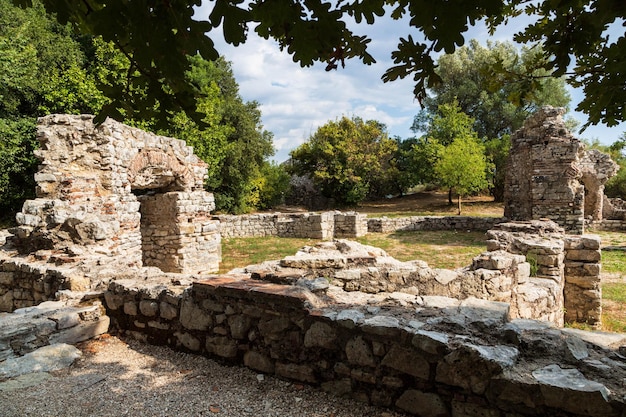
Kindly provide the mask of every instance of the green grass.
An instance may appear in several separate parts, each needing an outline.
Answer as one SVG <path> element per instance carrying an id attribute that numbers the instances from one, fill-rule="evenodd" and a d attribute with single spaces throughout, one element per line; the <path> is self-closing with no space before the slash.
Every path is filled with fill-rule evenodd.
<path id="1" fill-rule="evenodd" d="M 602 253 L 602 272 L 613 273 L 626 274 L 626 252 L 622 251 L 611 251 L 604 250 Z"/>
<path id="2" fill-rule="evenodd" d="M 613 301 L 617 303 L 626 303 L 626 283 L 607 283 L 602 286 L 603 297 L 604 299 Z"/>
<path id="3" fill-rule="evenodd" d="M 400 231 L 389 234 L 374 233 L 355 239 L 360 243 L 381 248 L 391 256 L 401 261 L 418 260 L 425 260 L 431 267 L 453 269 L 471 264 L 472 258 L 486 250 L 484 233 L 480 232 L 432 231 Z"/>
<path id="4" fill-rule="evenodd" d="M 311 239 L 293 238 L 263 237 L 256 238 L 234 238 L 222 240 L 222 264 L 221 262 L 219 273 L 224 273 L 238 267 L 242 267 L 254 264 L 258 264 L 268 260 L 278 260 L 290 255 L 293 255 L 301 248 L 308 245 L 313 245 L 319 241 Z"/>
<path id="5" fill-rule="evenodd" d="M 425 260 L 431 267 L 452 269 L 469 265 L 474 257 L 485 250 L 485 241 L 484 234 L 479 232 L 429 231 L 422 232 L 397 232 L 389 234 L 370 234 L 356 240 L 364 244 L 378 247 L 384 249 L 391 256 L 401 261 L 416 260 Z M 260 263 L 266 260 L 277 260 L 296 253 L 303 246 L 315 244 L 320 241 L 308 239 L 267 237 L 260 238 L 235 238 L 222 240 L 222 261 L 219 273 L 224 273 L 234 268 Z"/>

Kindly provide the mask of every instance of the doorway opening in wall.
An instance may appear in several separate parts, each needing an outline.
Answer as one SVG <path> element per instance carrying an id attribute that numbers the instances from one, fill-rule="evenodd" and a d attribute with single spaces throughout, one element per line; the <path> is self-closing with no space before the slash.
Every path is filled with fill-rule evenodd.
<path id="1" fill-rule="evenodd" d="M 176 233 L 176 214 L 172 199 L 165 188 L 144 188 L 131 190 L 140 204 L 140 228 L 143 266 L 156 267 L 165 272 L 177 272 L 177 267 L 175 258 L 176 252 L 173 240 Z"/>

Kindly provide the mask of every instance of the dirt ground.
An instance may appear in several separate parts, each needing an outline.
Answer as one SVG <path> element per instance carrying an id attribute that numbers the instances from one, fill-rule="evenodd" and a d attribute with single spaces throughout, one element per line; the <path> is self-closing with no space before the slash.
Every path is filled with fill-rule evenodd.
<path id="1" fill-rule="evenodd" d="M 396 215 L 400 216 L 419 215 L 457 215 L 457 200 L 454 196 L 452 206 L 448 202 L 448 193 L 441 191 L 425 191 L 410 194 L 403 196 L 363 202 L 354 207 L 340 208 L 344 210 L 352 210 L 368 214 L 370 218 L 379 215 Z M 503 204 L 494 202 L 492 196 L 473 196 L 462 199 L 462 215 L 473 216 L 491 216 L 495 217 L 502 216 L 504 211 Z M 285 213 L 294 212 L 304 212 L 309 210 L 303 207 L 285 206 L 279 206 L 271 210 Z"/>
<path id="2" fill-rule="evenodd" d="M 448 202 L 448 193 L 440 191 L 430 191 L 410 194 L 405 196 L 360 203 L 356 208 L 359 212 L 375 214 L 378 213 L 388 213 L 407 214 L 419 212 L 425 212 L 434 214 L 438 213 L 444 215 L 453 215 L 457 214 L 457 200 L 454 196 L 452 206 Z M 503 204 L 494 202 L 492 196 L 473 196 L 462 199 L 462 214 L 468 215 L 503 216 Z"/>

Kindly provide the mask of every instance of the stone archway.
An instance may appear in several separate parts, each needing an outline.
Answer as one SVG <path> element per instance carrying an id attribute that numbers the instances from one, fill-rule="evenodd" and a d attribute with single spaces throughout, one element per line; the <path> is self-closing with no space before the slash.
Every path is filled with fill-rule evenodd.
<path id="1" fill-rule="evenodd" d="M 194 177 L 191 171 L 175 157 L 157 149 L 142 149 L 131 161 L 128 168 L 128 177 L 132 190 L 145 189 L 156 189 L 172 191 L 179 191 L 188 190 L 192 188 L 194 184 Z"/>

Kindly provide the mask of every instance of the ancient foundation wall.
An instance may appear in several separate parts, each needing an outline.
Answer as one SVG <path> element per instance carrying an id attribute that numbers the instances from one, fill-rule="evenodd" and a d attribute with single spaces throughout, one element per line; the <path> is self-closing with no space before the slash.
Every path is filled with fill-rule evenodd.
<path id="1" fill-rule="evenodd" d="M 497 224 L 506 220 L 504 218 L 482 217 L 456 216 L 412 216 L 408 217 L 387 218 L 387 217 L 367 219 L 368 232 L 381 233 L 388 233 L 396 231 L 445 230 L 456 230 L 487 231 Z"/>
<path id="2" fill-rule="evenodd" d="M 259 237 L 272 236 L 324 239 L 339 238 L 351 238 L 363 236 L 369 233 L 388 233 L 396 231 L 439 230 L 460 230 L 487 231 L 495 225 L 506 220 L 501 218 L 457 216 L 418 216 L 391 218 L 367 218 L 366 213 L 334 212 L 289 214 L 285 213 L 266 213 L 234 216 L 230 215 L 218 215 L 212 217 L 220 221 L 220 231 L 223 238 Z"/>
<path id="3" fill-rule="evenodd" d="M 155 282 L 118 281 L 111 283 L 105 297 L 108 311 L 117 329 L 151 343 L 161 344 L 218 358 L 234 364 L 242 364 L 258 372 L 320 386 L 324 391 L 421 416 L 514 416 L 531 415 L 588 416 L 621 416 L 624 409 L 623 381 L 626 376 L 626 363 L 611 358 L 610 343 L 621 343 L 622 336 L 600 343 L 587 333 L 569 329 L 556 329 L 545 323 L 523 320 L 508 321 L 508 304 L 471 299 L 462 301 L 440 297 L 422 297 L 394 293 L 378 300 L 345 298 L 345 304 L 327 304 L 327 297 L 340 298 L 340 293 L 314 293 L 303 287 L 252 280 L 248 276 L 222 275 L 194 283 L 190 288 Z"/>
<path id="4" fill-rule="evenodd" d="M 336 237 L 349 238 L 364 236 L 367 232 L 367 226 L 366 215 L 352 212 L 332 212 L 291 214 L 285 213 L 265 213 L 246 215 L 220 215 L 212 217 L 220 222 L 220 235 L 225 238 L 260 237 L 272 236 L 283 237 L 320 239 L 324 240 Z"/>

